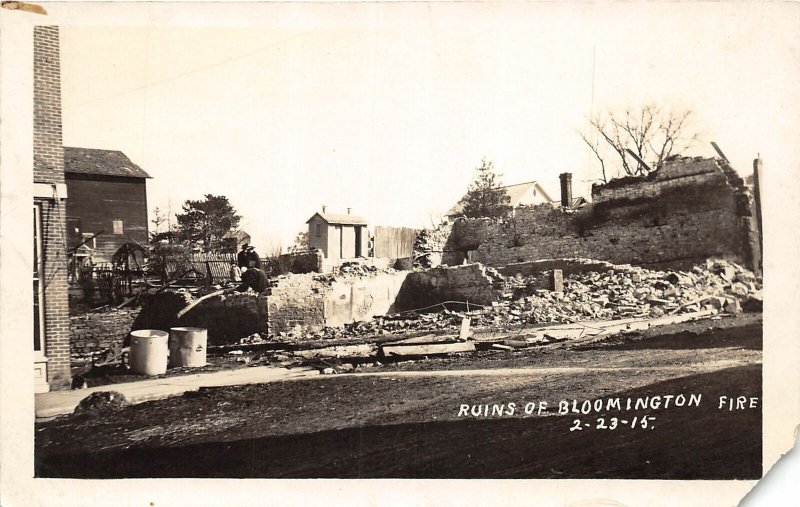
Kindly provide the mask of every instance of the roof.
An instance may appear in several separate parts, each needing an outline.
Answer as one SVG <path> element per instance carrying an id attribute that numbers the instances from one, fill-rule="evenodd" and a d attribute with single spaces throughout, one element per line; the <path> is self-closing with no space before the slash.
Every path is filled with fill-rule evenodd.
<path id="1" fill-rule="evenodd" d="M 576 208 L 584 204 L 588 203 L 588 202 L 584 197 L 580 196 L 576 197 L 573 197 L 572 202 L 570 207 L 575 208 Z"/>
<path id="2" fill-rule="evenodd" d="M 243 230 L 239 230 L 231 232 L 232 231 L 230 231 L 226 233 L 223 237 L 224 238 L 234 238 L 238 240 L 248 239 L 248 241 L 251 237 L 250 234 Z"/>
<path id="3" fill-rule="evenodd" d="M 537 181 L 532 181 L 501 187 L 498 189 L 505 189 L 510 198 L 509 204 L 513 207 L 518 206 L 523 198 L 529 191 L 535 187 L 538 187 L 538 192 L 546 202 L 552 200 L 550 197 Z M 458 215 L 462 213 L 464 207 L 466 195 L 452 207 L 446 214 L 448 216 Z"/>
<path id="4" fill-rule="evenodd" d="M 363 218 L 356 215 L 323 213 L 317 212 L 305 222 L 308 223 L 317 215 L 329 224 L 344 225 L 368 225 L 368 222 Z"/>
<path id="5" fill-rule="evenodd" d="M 125 154 L 120 151 L 84 148 L 64 147 L 64 159 L 65 173 L 98 175 L 143 178 L 151 178 L 148 174 L 128 158 Z"/>

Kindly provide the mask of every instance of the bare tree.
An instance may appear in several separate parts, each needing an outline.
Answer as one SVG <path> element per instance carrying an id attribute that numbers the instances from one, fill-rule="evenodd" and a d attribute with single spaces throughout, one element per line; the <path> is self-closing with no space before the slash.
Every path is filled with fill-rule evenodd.
<path id="1" fill-rule="evenodd" d="M 609 112 L 589 119 L 589 128 L 581 134 L 581 138 L 599 161 L 604 182 L 608 181 L 609 159 L 619 159 L 621 172 L 629 176 L 645 175 L 669 157 L 682 154 L 697 140 L 697 133 L 689 135 L 691 111 L 663 109 L 653 104 L 648 104 L 637 109 L 627 109 L 622 112 Z"/>

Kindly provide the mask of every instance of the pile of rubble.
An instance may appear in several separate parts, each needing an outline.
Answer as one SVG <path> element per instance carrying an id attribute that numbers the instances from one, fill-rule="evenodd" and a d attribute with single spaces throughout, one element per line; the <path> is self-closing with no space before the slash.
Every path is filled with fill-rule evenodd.
<path id="1" fill-rule="evenodd" d="M 663 272 L 625 266 L 603 272 L 585 272 L 565 277 L 563 293 L 536 289 L 518 298 L 520 288 L 530 287 L 525 277 L 516 277 L 509 286 L 519 290 L 506 292 L 493 306 L 491 312 L 483 316 L 484 323 L 498 325 L 521 323 L 568 323 L 589 320 L 606 320 L 643 317 L 660 317 L 665 315 L 695 312 L 705 309 L 712 309 L 729 313 L 740 313 L 742 303 L 760 299 L 760 285 L 751 272 L 733 263 L 722 260 L 708 260 L 705 266 L 696 266 L 689 272 Z"/>
<path id="2" fill-rule="evenodd" d="M 451 224 L 447 223 L 443 223 L 433 229 L 423 229 L 417 233 L 413 247 L 414 256 L 413 267 L 424 269 L 439 266 L 442 260 L 442 256 L 447 240 L 451 233 Z"/>
<path id="3" fill-rule="evenodd" d="M 336 268 L 336 274 L 344 276 L 354 276 L 356 277 L 373 275 L 380 271 L 377 267 L 357 262 L 344 262 Z"/>
<path id="4" fill-rule="evenodd" d="M 696 266 L 689 272 L 676 271 L 664 272 L 629 266 L 622 266 L 603 272 L 583 272 L 564 277 L 564 291 L 556 292 L 539 288 L 542 275 L 509 277 L 491 307 L 458 312 L 445 310 L 439 313 L 415 314 L 402 314 L 380 318 L 369 322 L 355 323 L 342 329 L 326 329 L 322 336 L 345 336 L 359 334 L 379 334 L 418 329 L 433 330 L 459 326 L 463 315 L 471 317 L 473 326 L 501 326 L 525 324 L 552 324 L 594 320 L 611 320 L 625 318 L 660 317 L 669 314 L 687 313 L 710 309 L 730 313 L 740 313 L 742 304 L 752 305 L 760 301 L 761 284 L 751 272 L 734 263 L 722 260 L 708 260 L 705 265 Z"/>
<path id="5" fill-rule="evenodd" d="M 470 318 L 472 326 L 491 327 L 504 327 L 524 325 L 572 323 L 583 321 L 657 317 L 708 310 L 733 314 L 741 312 L 743 308 L 761 310 L 761 285 L 752 272 L 734 263 L 723 260 L 708 260 L 704 265 L 696 266 L 690 271 L 655 271 L 628 265 L 615 266 L 605 271 L 589 271 L 563 276 L 563 291 L 542 290 L 542 280 L 551 278 L 548 272 L 533 275 L 504 277 L 496 272 L 502 283 L 495 284 L 495 301 L 485 306 L 447 303 L 431 309 L 425 313 L 412 311 L 378 317 L 366 322 L 356 322 L 340 327 L 328 327 L 319 332 L 298 334 L 284 333 L 270 338 L 280 341 L 341 338 L 445 330 L 457 330 L 465 316 Z M 241 343 L 259 343 L 267 338 L 256 335 L 243 339 Z"/>

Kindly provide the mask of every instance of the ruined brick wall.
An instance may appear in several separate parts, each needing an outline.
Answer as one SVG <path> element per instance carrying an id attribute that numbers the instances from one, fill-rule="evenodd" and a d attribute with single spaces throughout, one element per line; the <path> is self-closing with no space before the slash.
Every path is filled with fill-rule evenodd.
<path id="1" fill-rule="evenodd" d="M 70 317 L 71 354 L 84 354 L 96 351 L 101 351 L 109 348 L 119 353 L 126 339 L 132 328 L 134 321 L 140 312 L 140 308 L 125 308 L 99 312 L 87 313 Z"/>
<path id="2" fill-rule="evenodd" d="M 277 260 L 277 271 L 272 275 L 292 273 L 318 273 L 322 271 L 324 257 L 321 250 L 315 250 L 310 252 L 281 254 Z"/>
<path id="3" fill-rule="evenodd" d="M 376 269 L 359 274 L 326 275 L 304 274 L 292 275 L 278 279 L 276 286 L 271 287 L 266 298 L 266 307 L 269 323 L 269 333 L 273 334 L 297 331 L 302 332 L 316 332 L 327 326 L 333 327 L 359 321 L 366 321 L 376 316 L 395 312 L 398 294 L 403 290 L 408 272 Z"/>
<path id="4" fill-rule="evenodd" d="M 505 222 L 494 222 L 487 219 L 462 220 L 455 223 L 443 260 L 449 264 L 460 264 L 470 250 L 473 260 L 493 267 L 539 259 L 579 257 L 603 260 L 619 264 L 628 263 L 656 268 L 685 268 L 711 257 L 726 257 L 750 266 L 752 235 L 749 230 L 750 200 L 741 180 L 725 163 L 714 159 L 679 159 L 668 163 L 645 178 L 628 178 L 593 188 L 593 204 L 577 210 L 568 210 L 547 205 L 520 207 L 513 218 Z"/>
<path id="5" fill-rule="evenodd" d="M 325 296 L 330 290 L 330 285 L 320 281 L 317 277 L 309 274 L 289 276 L 279 279 L 277 286 L 270 289 L 269 294 L 266 298 L 266 309 L 268 317 L 268 332 L 273 333 L 286 332 L 298 328 L 318 330 L 325 326 L 324 303 Z"/>
<path id="6" fill-rule="evenodd" d="M 71 385 L 70 362 L 70 344 L 66 247 L 66 216 L 64 196 L 54 195 L 33 200 L 41 207 L 42 247 L 43 272 L 41 278 L 44 312 L 44 353 L 47 358 L 47 380 L 52 390 L 67 389 Z M 64 163 L 62 139 L 59 31 L 56 26 L 36 26 L 33 31 L 34 45 L 34 109 L 33 178 L 35 183 L 60 184 L 64 183 Z"/>
<path id="7" fill-rule="evenodd" d="M 423 271 L 417 271 L 409 273 L 395 303 L 398 311 L 403 311 L 423 308 L 447 301 L 466 302 L 489 306 L 494 298 L 494 290 L 502 281 L 483 265 L 479 264 L 469 264 L 469 265 L 449 267 L 443 266 Z"/>
<path id="8" fill-rule="evenodd" d="M 178 319 L 176 313 L 197 298 L 186 292 L 166 291 L 142 297 L 142 309 L 133 324 L 132 329 L 156 329 L 168 332 L 171 327 L 181 326 L 206 328 L 208 332 L 208 345 L 219 345 L 233 343 L 242 338 L 258 332 L 267 332 L 266 298 L 251 292 L 230 294 L 207 299 Z"/>

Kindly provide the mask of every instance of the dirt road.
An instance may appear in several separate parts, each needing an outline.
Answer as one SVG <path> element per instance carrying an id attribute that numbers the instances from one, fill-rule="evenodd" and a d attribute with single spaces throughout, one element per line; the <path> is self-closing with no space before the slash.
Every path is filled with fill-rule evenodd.
<path id="1" fill-rule="evenodd" d="M 370 373 L 200 391 L 178 398 L 141 404 L 100 416 L 73 416 L 36 425 L 36 474 L 47 477 L 453 477 L 748 479 L 761 477 L 761 409 L 719 410 L 719 396 L 757 398 L 761 396 L 761 322 L 735 327 L 720 326 L 703 332 L 629 337 L 593 345 L 587 350 L 557 350 L 427 361 L 416 366 L 440 371 L 409 371 L 415 363 L 395 364 Z M 622 407 L 584 413 L 560 413 L 560 401 L 581 403 L 620 398 Z M 698 406 L 663 406 L 665 396 L 702 396 Z M 648 408 L 624 410 L 626 399 L 648 399 Z"/>

